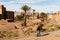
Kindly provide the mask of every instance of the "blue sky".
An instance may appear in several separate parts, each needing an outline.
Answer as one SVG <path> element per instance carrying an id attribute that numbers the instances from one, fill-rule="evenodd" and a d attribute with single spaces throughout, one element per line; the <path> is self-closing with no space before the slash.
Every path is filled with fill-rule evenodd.
<path id="1" fill-rule="evenodd" d="M 0 5 L 4 5 L 5 6 L 7 10 L 14 11 L 21 11 L 21 9 L 20 9 L 23 5 L 27 5 L 31 7 L 32 9 L 36 9 L 37 12 L 51 12 L 49 13 L 54 12 L 55 12 L 60 10 L 60 0 L 0 0 Z"/>

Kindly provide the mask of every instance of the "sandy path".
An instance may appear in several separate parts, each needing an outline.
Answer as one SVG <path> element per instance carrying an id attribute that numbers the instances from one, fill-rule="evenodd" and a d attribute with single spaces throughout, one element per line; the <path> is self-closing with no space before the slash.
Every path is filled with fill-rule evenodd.
<path id="1" fill-rule="evenodd" d="M 9 39 L 2 39 L 5 40 L 60 40 L 60 29 L 59 31 L 53 32 L 52 31 L 49 35 L 38 37 L 36 37 L 36 34 L 30 36 L 24 37 L 26 36 L 22 37 L 20 35 L 20 37 Z"/>
<path id="2" fill-rule="evenodd" d="M 23 37 L 13 38 L 9 40 L 60 40 L 60 30 L 57 31 L 51 32 L 50 33 L 50 34 L 45 36 L 37 37 L 35 36 L 37 35 L 32 35 L 27 37 Z M 7 38 L 7 40 L 8 40 L 8 39 Z"/>

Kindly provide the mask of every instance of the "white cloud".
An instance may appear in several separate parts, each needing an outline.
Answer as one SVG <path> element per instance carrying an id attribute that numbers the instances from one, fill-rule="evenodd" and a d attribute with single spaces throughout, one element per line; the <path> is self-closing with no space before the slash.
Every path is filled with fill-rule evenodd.
<path id="1" fill-rule="evenodd" d="M 37 12 L 49 12 L 50 13 L 55 12 L 60 10 L 60 7 L 58 6 L 39 6 L 33 5 L 29 5 L 32 9 L 36 9 Z M 16 11 L 21 11 L 21 9 L 20 9 L 22 5 L 8 5 L 6 6 L 7 10 Z"/>
<path id="2" fill-rule="evenodd" d="M 36 9 L 37 12 L 49 12 L 50 13 L 55 12 L 60 10 L 60 6 L 55 6 L 57 5 L 53 6 L 49 5 L 51 6 L 35 6 L 31 5 L 30 4 L 31 8 Z"/>
<path id="3" fill-rule="evenodd" d="M 6 8 L 7 8 L 7 10 L 14 11 L 16 10 L 16 11 L 20 11 L 21 10 L 20 7 L 23 6 L 20 4 L 19 3 L 22 3 L 22 4 L 28 4 L 28 3 L 37 3 L 37 2 L 43 2 L 43 1 L 47 1 L 47 0 L 12 0 L 12 1 L 8 1 L 8 2 L 0 2 L 0 4 L 2 4 L 5 5 Z M 43 5 L 43 6 L 42 5 L 32 5 L 33 4 L 27 5 L 30 6 L 31 8 L 36 9 L 36 11 L 38 11 L 38 12 L 52 12 L 52 11 L 55 12 L 57 11 L 60 10 L 60 6 L 59 5 L 57 6 L 57 5 L 53 5 L 53 6 L 52 5 L 47 5 L 45 6 Z M 17 3 L 18 3 L 18 4 Z M 19 5 L 18 4 L 19 4 Z"/>
<path id="4" fill-rule="evenodd" d="M 44 1 L 48 1 L 46 0 L 10 0 L 12 1 L 4 2 L 0 2 L 0 4 L 4 4 L 2 5 L 9 4 L 14 4 L 19 3 L 17 4 L 22 3 L 24 4 L 25 2 L 25 4 L 30 3 L 35 3 Z"/>
<path id="5" fill-rule="evenodd" d="M 15 1 L 10 1 L 8 2 L 0 2 L 0 4 L 4 5 L 11 4 L 15 3 Z"/>
<path id="6" fill-rule="evenodd" d="M 54 5 L 53 6 L 51 5 L 44 6 L 43 4 L 43 6 L 39 5 L 38 6 L 34 5 L 27 5 L 29 6 L 33 9 L 36 9 L 37 12 L 50 12 L 51 14 L 52 11 L 55 12 L 59 10 L 60 10 L 60 6 Z M 10 5 L 5 5 L 6 9 L 12 11 L 21 11 L 21 9 L 20 9 L 22 5 L 12 4 L 8 4 Z M 13 3 L 12 1 L 11 3 Z"/>
<path id="7" fill-rule="evenodd" d="M 20 6 L 22 5 L 11 4 L 9 5 L 5 5 L 6 9 L 6 10 L 13 11 L 20 11 Z"/>
<path id="8" fill-rule="evenodd" d="M 20 3 L 37 3 L 37 2 L 48 1 L 46 0 L 16 0 Z"/>

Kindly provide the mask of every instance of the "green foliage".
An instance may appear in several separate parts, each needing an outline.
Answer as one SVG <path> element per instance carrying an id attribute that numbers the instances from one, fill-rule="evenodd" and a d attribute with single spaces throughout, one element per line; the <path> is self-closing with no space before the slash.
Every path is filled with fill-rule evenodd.
<path id="1" fill-rule="evenodd" d="M 10 38 L 14 36 L 13 33 L 8 33 L 7 32 L 6 37 Z"/>
<path id="2" fill-rule="evenodd" d="M 6 34 L 6 36 L 7 38 L 18 37 L 18 33 L 16 33 L 10 32 Z"/>
<path id="3" fill-rule="evenodd" d="M 43 12 L 40 14 L 40 18 L 43 23 L 46 19 L 47 21 L 47 14 Z"/>
<path id="4" fill-rule="evenodd" d="M 20 15 L 18 15 L 15 17 L 15 21 L 22 21 L 24 17 Z"/>
<path id="5" fill-rule="evenodd" d="M 2 38 L 6 37 L 7 38 L 18 37 L 18 33 L 13 32 L 1 31 L 0 32 L 0 38 Z"/>
<path id="6" fill-rule="evenodd" d="M 25 11 L 25 12 L 29 10 L 30 10 L 31 7 L 30 7 L 26 5 L 22 6 L 21 9 Z"/>
<path id="7" fill-rule="evenodd" d="M 39 14 L 38 12 L 37 19 L 41 18 L 40 17 Z"/>
<path id="8" fill-rule="evenodd" d="M 47 31 L 54 31 L 60 29 L 60 26 L 55 24 L 56 25 L 51 24 L 53 25 L 48 26 L 46 30 Z"/>
<path id="9" fill-rule="evenodd" d="M 33 9 L 33 16 L 36 15 L 35 11 L 37 10 Z"/>
<path id="10" fill-rule="evenodd" d="M 25 17 L 24 20 L 24 26 L 28 25 L 27 24 L 26 22 L 27 20 L 27 16 L 26 15 L 27 11 L 28 11 L 32 8 L 26 5 L 22 6 L 21 9 L 25 12 L 24 17 Z"/>

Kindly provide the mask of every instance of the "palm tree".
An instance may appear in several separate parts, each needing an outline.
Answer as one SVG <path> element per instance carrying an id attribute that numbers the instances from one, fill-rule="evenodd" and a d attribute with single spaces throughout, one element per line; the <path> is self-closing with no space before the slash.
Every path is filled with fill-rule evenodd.
<path id="1" fill-rule="evenodd" d="M 40 17 L 39 13 L 37 13 L 37 19 L 41 18 Z"/>
<path id="2" fill-rule="evenodd" d="M 27 11 L 28 11 L 32 8 L 26 5 L 23 6 L 20 8 L 25 12 L 24 16 L 25 16 L 24 26 L 26 26 L 26 15 Z"/>
<path id="3" fill-rule="evenodd" d="M 33 9 L 33 20 L 34 18 L 34 17 L 36 13 L 35 14 L 35 9 Z"/>
<path id="4" fill-rule="evenodd" d="M 47 20 L 47 14 L 46 14 L 43 12 L 40 14 L 41 22 L 45 22 L 43 21 Z"/>

